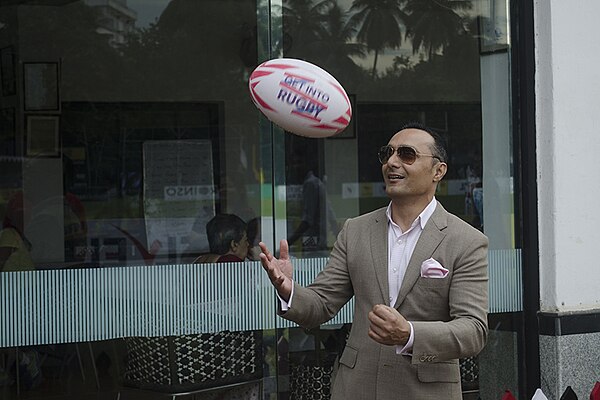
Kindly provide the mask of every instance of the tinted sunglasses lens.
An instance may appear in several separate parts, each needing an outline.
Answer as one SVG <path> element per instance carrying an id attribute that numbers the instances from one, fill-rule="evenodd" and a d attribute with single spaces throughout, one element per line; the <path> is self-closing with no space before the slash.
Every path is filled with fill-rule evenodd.
<path id="1" fill-rule="evenodd" d="M 393 152 L 393 148 L 389 146 L 384 146 L 379 150 L 378 155 L 379 161 L 383 164 L 387 163 Z"/>
<path id="2" fill-rule="evenodd" d="M 409 165 L 414 163 L 416 161 L 417 155 L 416 151 L 413 148 L 404 146 L 400 146 L 397 150 L 398 154 L 399 157 L 402 162 Z"/>

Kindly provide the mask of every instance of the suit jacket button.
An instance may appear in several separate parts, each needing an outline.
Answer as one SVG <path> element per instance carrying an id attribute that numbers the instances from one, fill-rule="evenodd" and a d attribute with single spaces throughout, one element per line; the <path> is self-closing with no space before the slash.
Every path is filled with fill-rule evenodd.
<path id="1" fill-rule="evenodd" d="M 420 362 L 425 362 L 427 361 L 427 357 L 426 355 L 422 355 L 420 358 Z"/>

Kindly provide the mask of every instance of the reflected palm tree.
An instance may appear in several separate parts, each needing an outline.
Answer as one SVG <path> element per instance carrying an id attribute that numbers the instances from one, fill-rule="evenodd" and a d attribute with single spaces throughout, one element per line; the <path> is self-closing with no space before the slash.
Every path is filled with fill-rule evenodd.
<path id="1" fill-rule="evenodd" d="M 321 52 L 325 56 L 324 65 L 334 70 L 337 69 L 339 72 L 359 69 L 352 58 L 362 58 L 366 57 L 366 46 L 362 43 L 357 43 L 352 40 L 356 33 L 355 29 L 352 25 L 347 23 L 346 13 L 335 3 L 332 7 L 328 9 L 324 16 L 322 36 L 319 45 Z"/>
<path id="2" fill-rule="evenodd" d="M 334 0 L 324 0 L 315 3 L 313 0 L 284 0 L 283 5 L 284 49 L 288 55 L 305 58 L 312 58 L 318 54 L 317 43 L 325 34 L 325 29 L 323 24 L 327 10 L 336 4 Z"/>
<path id="3" fill-rule="evenodd" d="M 463 19 L 457 12 L 471 9 L 473 4 L 469 1 L 445 0 L 407 0 L 404 10 L 408 15 L 406 37 L 412 41 L 413 54 L 417 54 L 422 48 L 428 53 L 428 59 L 430 59 L 434 53 L 448 45 L 454 37 L 464 30 Z"/>
<path id="4" fill-rule="evenodd" d="M 365 43 L 368 48 L 374 52 L 374 60 L 372 70 L 372 77 L 375 78 L 377 65 L 378 56 L 381 51 L 386 48 L 398 48 L 402 40 L 402 34 L 401 27 L 406 18 L 406 14 L 402 11 L 401 6 L 405 0 L 354 0 L 349 12 L 354 12 L 350 19 L 350 25 L 358 27 L 357 39 Z"/>

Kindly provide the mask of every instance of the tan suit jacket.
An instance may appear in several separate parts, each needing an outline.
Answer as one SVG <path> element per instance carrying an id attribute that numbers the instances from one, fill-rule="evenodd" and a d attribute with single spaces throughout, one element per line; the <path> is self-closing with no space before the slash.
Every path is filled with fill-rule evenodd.
<path id="1" fill-rule="evenodd" d="M 336 364 L 337 370 L 332 386 L 332 400 L 445 399 L 462 399 L 458 359 L 478 354 L 485 344 L 487 333 L 488 290 L 487 259 L 488 240 L 483 234 L 447 211 L 439 204 L 424 228 L 408 266 L 395 307 L 414 326 L 414 342 L 411 356 L 396 354 L 396 347 L 378 344 L 368 336 L 368 313 L 375 304 L 388 304 L 388 222 L 384 208 L 346 221 L 337 239 L 326 267 L 308 287 L 295 286 L 292 307 L 281 316 L 307 328 L 315 327 L 329 320 L 355 295 L 355 308 L 352 327 L 344 352 Z M 421 278 L 421 263 L 431 257 L 450 271 L 445 278 Z"/>

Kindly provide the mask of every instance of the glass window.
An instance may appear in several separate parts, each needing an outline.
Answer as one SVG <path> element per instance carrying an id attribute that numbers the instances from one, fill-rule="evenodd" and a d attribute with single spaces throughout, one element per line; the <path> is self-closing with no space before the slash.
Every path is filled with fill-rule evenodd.
<path id="1" fill-rule="evenodd" d="M 86 0 L 37 2 L 13 1 L 0 5 L 0 49 L 2 65 L 0 205 L 5 224 L 0 239 L 2 318 L 0 326 L 0 389 L 11 398 L 21 393 L 63 396 L 68 392 L 82 398 L 96 388 L 105 397 L 115 398 L 116 393 L 140 388 L 160 392 L 203 391 L 229 385 L 241 385 L 219 391 L 222 396 L 249 390 L 254 398 L 277 390 L 261 383 L 274 375 L 274 321 L 272 292 L 256 259 L 255 244 L 261 239 L 263 211 L 265 165 L 257 112 L 248 95 L 248 76 L 258 62 L 258 4 L 253 0 L 195 1 Z"/>
<path id="2" fill-rule="evenodd" d="M 518 390 L 517 329 L 507 315 L 521 310 L 521 255 L 515 244 L 513 176 L 514 172 L 510 98 L 510 39 L 508 1 L 348 1 L 322 2 L 309 1 L 283 1 L 283 56 L 307 60 L 325 69 L 338 79 L 350 96 L 353 104 L 353 124 L 341 134 L 324 140 L 307 139 L 289 134 L 285 135 L 287 200 L 287 238 L 293 242 L 291 248 L 297 270 L 312 272 L 300 275 L 308 284 L 325 264 L 337 230 L 347 218 L 387 206 L 389 199 L 385 193 L 377 152 L 406 122 L 419 122 L 433 129 L 445 139 L 449 156 L 447 173 L 438 187 L 436 198 L 446 209 L 485 233 L 490 238 L 490 342 L 480 357 L 461 360 L 464 396 L 493 397 L 507 389 Z M 352 319 L 352 312 L 346 308 L 332 321 L 315 332 L 306 333 L 291 327 L 288 332 L 290 343 L 290 363 L 299 368 L 332 368 L 334 356 L 340 352 L 340 338 Z M 500 375 L 494 367 L 500 361 L 509 367 Z M 515 351 L 507 353 L 501 350 L 501 344 Z"/>
<path id="3" fill-rule="evenodd" d="M 98 392 L 98 398 L 124 397 L 141 389 L 157 392 L 202 392 L 225 386 L 218 395 L 276 398 L 328 397 L 335 358 L 343 351 L 354 314 L 351 300 L 331 322 L 307 331 L 275 316 L 276 296 L 258 260 L 257 243 L 262 240 L 277 253 L 279 240 L 288 239 L 297 282 L 308 285 L 323 268 L 345 220 L 387 205 L 377 152 L 405 122 L 418 121 L 440 133 L 447 143 L 450 167 L 435 196 L 446 208 L 490 237 L 490 341 L 481 356 L 460 361 L 465 396 L 493 397 L 507 389 L 518 392 L 517 363 L 518 325 L 513 314 L 521 310 L 520 255 L 515 224 L 513 177 L 519 166 L 513 162 L 508 1 L 428 0 L 383 1 L 255 0 L 122 0 L 16 1 L 0 4 L 0 216 L 0 393 L 5 397 L 50 395 L 61 398 Z M 353 119 L 346 130 L 331 138 L 315 139 L 294 135 L 269 122 L 253 105 L 248 92 L 248 76 L 261 61 L 281 57 L 300 58 L 324 68 L 344 86 L 352 103 Z M 509 366 L 498 373 L 497 364 Z"/>

